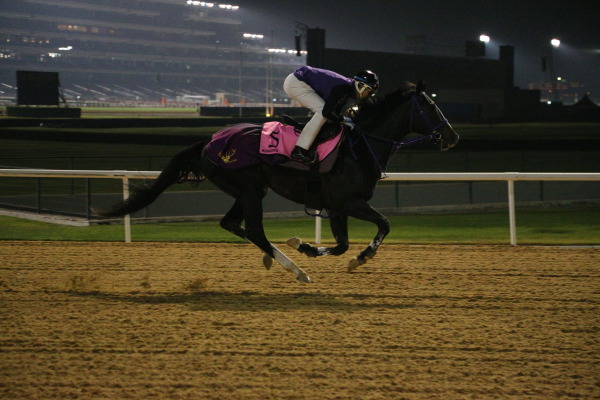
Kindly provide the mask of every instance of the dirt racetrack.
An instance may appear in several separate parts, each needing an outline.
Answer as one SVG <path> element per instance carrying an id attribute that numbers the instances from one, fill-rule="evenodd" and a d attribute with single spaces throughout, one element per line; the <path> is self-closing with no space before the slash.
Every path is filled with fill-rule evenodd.
<path id="1" fill-rule="evenodd" d="M 301 284 L 276 264 L 269 272 L 262 267 L 259 251 L 246 244 L 29 242 L 0 241 L 0 399 L 269 399 L 600 399 L 600 309 L 600 249 L 584 248 L 484 246 L 435 246 L 383 245 L 375 259 L 351 274 L 345 273 L 347 261 L 363 247 L 353 246 L 345 256 L 309 259 L 282 245 L 278 246 L 306 270 L 315 283 Z"/>

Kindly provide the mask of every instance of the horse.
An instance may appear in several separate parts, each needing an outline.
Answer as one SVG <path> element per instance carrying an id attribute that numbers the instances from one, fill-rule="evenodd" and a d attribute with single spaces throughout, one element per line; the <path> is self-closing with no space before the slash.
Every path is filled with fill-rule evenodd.
<path id="1" fill-rule="evenodd" d="M 455 146 L 460 138 L 437 106 L 425 92 L 423 85 L 406 82 L 398 89 L 390 93 L 372 98 L 357 110 L 353 116 L 355 127 L 349 132 L 345 132 L 345 139 L 340 142 L 338 155 L 330 171 L 319 175 L 323 211 L 327 210 L 335 244 L 331 247 L 316 247 L 297 238 L 288 239 L 287 244 L 306 256 L 342 255 L 349 249 L 348 216 L 376 224 L 377 232 L 370 244 L 348 263 L 348 271 L 352 271 L 374 257 L 383 240 L 390 231 L 390 223 L 385 217 L 369 205 L 377 183 L 381 178 L 389 161 L 396 151 L 406 143 L 400 140 L 411 133 L 417 133 L 439 145 L 441 150 L 446 150 Z M 220 221 L 222 228 L 255 245 L 263 252 L 263 265 L 269 270 L 274 259 L 285 269 L 295 274 L 298 282 L 311 282 L 310 276 L 267 239 L 263 226 L 263 200 L 269 188 L 283 197 L 299 204 L 306 204 L 305 191 L 313 173 L 296 169 L 263 163 L 240 169 L 224 169 L 206 157 L 203 151 L 212 139 L 208 138 L 193 145 L 174 156 L 155 181 L 133 189 L 129 198 L 107 209 L 92 209 L 96 215 L 108 217 L 123 216 L 148 206 L 165 190 L 173 184 L 195 179 L 207 179 L 235 200 L 233 205 Z"/>

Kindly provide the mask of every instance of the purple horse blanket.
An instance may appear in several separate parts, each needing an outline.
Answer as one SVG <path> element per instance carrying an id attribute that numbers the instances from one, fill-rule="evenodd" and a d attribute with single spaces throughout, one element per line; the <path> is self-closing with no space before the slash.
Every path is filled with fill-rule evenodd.
<path id="1" fill-rule="evenodd" d="M 204 147 L 204 155 L 217 165 L 227 169 L 235 169 L 247 167 L 262 162 L 270 165 L 283 164 L 292 167 L 308 170 L 308 167 L 300 163 L 290 161 L 289 157 L 297 141 L 300 132 L 292 126 L 285 125 L 275 120 L 262 125 L 250 124 L 239 124 L 228 127 L 219 131 L 213 135 L 212 140 Z M 317 153 L 320 161 L 330 158 L 335 158 L 335 156 L 329 157 L 339 144 L 342 130 L 340 128 L 340 133 L 331 139 L 320 144 L 317 148 Z"/>

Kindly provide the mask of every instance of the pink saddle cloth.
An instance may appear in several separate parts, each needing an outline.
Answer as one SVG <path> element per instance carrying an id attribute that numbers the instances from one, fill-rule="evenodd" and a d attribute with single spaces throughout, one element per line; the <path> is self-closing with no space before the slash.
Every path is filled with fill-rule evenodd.
<path id="1" fill-rule="evenodd" d="M 289 157 L 295 146 L 301 132 L 294 127 L 275 121 L 264 123 L 260 137 L 259 153 L 263 154 L 267 154 L 271 155 L 276 154 L 283 155 Z M 340 125 L 340 130 L 338 134 L 329 140 L 318 145 L 317 149 L 317 153 L 319 161 L 324 160 L 336 147 L 341 139 L 341 134 L 343 129 Z"/>

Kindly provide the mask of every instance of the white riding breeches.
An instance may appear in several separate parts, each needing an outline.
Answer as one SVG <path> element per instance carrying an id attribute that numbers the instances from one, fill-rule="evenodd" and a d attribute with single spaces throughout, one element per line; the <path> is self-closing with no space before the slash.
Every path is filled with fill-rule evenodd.
<path id="1" fill-rule="evenodd" d="M 314 141 L 319 131 L 327 120 L 322 114 L 322 112 L 325 102 L 309 85 L 295 77 L 294 74 L 290 74 L 285 80 L 283 86 L 285 92 L 293 99 L 303 106 L 308 108 L 314 113 L 312 117 L 305 126 L 300 135 L 296 145 L 308 150 Z"/>

